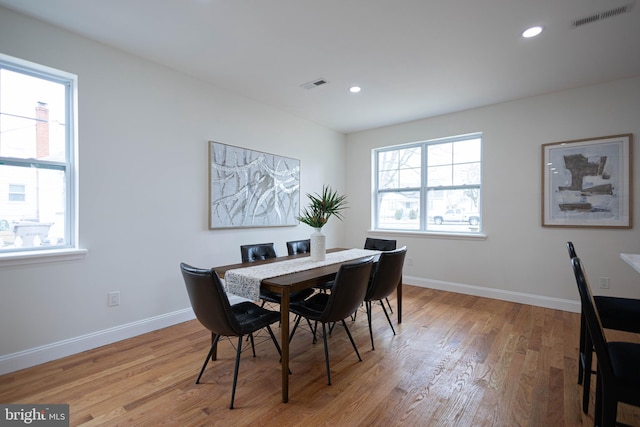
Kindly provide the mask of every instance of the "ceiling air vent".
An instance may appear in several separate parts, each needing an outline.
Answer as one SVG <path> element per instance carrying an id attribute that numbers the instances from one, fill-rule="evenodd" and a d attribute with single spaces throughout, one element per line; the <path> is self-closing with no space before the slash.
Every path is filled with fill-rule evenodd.
<path id="1" fill-rule="evenodd" d="M 311 89 L 325 84 L 328 82 L 324 79 L 316 79 L 316 80 L 300 85 L 302 88 L 307 89 Z"/>
<path id="2" fill-rule="evenodd" d="M 587 24 L 622 14 L 626 13 L 631 11 L 633 3 L 629 3 L 629 4 L 612 9 L 591 15 L 580 19 L 574 20 L 572 23 L 572 28 L 575 28 Z"/>

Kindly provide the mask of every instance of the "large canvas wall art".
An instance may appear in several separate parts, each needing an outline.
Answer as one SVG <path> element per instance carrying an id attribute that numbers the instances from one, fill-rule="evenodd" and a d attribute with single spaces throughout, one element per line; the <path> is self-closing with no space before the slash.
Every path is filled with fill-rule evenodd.
<path id="1" fill-rule="evenodd" d="M 594 138 L 545 144 L 542 147 L 542 226 L 551 227 L 632 228 L 632 193 L 631 186 L 632 146 L 632 133 Z"/>
<path id="2" fill-rule="evenodd" d="M 298 224 L 299 206 L 300 161 L 295 159 L 210 141 L 209 145 L 210 175 L 210 229 L 223 228 L 293 226 Z"/>

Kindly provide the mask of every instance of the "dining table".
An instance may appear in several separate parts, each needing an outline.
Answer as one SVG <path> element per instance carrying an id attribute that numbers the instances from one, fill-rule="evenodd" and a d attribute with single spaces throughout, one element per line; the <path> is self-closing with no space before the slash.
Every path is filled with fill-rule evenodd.
<path id="1" fill-rule="evenodd" d="M 321 266 L 291 273 L 284 274 L 262 279 L 260 284 L 261 288 L 281 295 L 280 312 L 281 316 L 280 329 L 282 358 L 281 356 L 282 386 L 282 402 L 287 403 L 289 399 L 289 318 L 290 296 L 292 292 L 315 287 L 334 279 L 341 265 L 355 261 L 351 260 Z M 303 257 L 308 257 L 310 253 L 291 255 L 221 266 L 212 267 L 223 280 L 227 271 L 264 264 L 276 263 Z M 397 285 L 397 315 L 398 323 L 402 323 L 402 279 Z M 334 248 L 326 250 L 329 253 L 348 250 L 345 248 Z"/>

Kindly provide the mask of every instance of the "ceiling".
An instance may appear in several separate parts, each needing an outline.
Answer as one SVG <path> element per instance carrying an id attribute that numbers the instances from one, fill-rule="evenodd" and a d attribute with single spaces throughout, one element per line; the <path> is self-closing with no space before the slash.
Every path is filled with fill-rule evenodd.
<path id="1" fill-rule="evenodd" d="M 640 12 L 632 0 L 321 0 L 0 0 L 1 5 L 167 66 L 236 93 L 344 133 L 373 128 L 571 88 L 640 75 Z M 544 25 L 545 31 L 534 39 L 524 39 L 519 35 L 530 25 Z M 300 85 L 323 78 L 328 83 L 307 90 Z M 626 6 L 627 12 L 604 18 L 600 13 Z M 600 18 L 575 28 L 572 22 L 592 16 Z M 347 90 L 353 83 L 362 86 L 362 92 L 353 95 Z"/>

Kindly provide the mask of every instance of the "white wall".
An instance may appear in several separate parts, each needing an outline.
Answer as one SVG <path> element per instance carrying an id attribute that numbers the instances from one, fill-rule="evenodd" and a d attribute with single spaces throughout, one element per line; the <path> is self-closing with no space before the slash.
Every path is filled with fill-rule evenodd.
<path id="1" fill-rule="evenodd" d="M 212 231 L 208 229 L 207 141 L 211 140 L 301 159 L 301 203 L 306 203 L 305 193 L 320 191 L 323 183 L 344 191 L 345 135 L 200 82 L 180 73 L 4 9 L 0 7 L 0 52 L 79 75 L 80 243 L 89 253 L 80 261 L 0 268 L 0 373 L 5 372 L 188 318 L 192 315 L 179 268 L 181 261 L 204 267 L 240 262 L 239 244 L 274 241 L 280 253 L 286 253 L 285 241 L 308 237 L 313 230 L 307 226 Z M 342 245 L 344 224 L 333 220 L 325 229 L 329 246 Z M 121 291 L 121 306 L 107 308 L 108 291 Z"/>
<path id="2" fill-rule="evenodd" d="M 578 295 L 565 245 L 566 241 L 572 240 L 585 265 L 595 293 L 640 298 L 640 276 L 619 258 L 619 252 L 640 253 L 640 198 L 635 190 L 633 206 L 635 226 L 630 230 L 547 228 L 541 226 L 541 145 L 547 143 L 633 132 L 637 145 L 640 141 L 640 78 L 636 78 L 526 99 L 352 134 L 347 136 L 347 192 L 352 203 L 347 223 L 347 244 L 358 244 L 369 229 L 369 224 L 358 219 L 371 217 L 371 150 L 378 147 L 482 131 L 483 135 L 483 223 L 487 240 L 468 240 L 435 238 L 424 235 L 396 235 L 399 244 L 408 246 L 407 261 L 413 260 L 413 266 L 405 265 L 405 282 L 426 286 L 454 290 L 551 307 L 578 310 Z M 609 277 L 611 289 L 607 291 L 599 289 L 599 277 Z M 633 188 L 640 189 L 640 174 L 635 172 Z M 639 170 L 638 154 L 633 154 L 634 169 Z"/>

